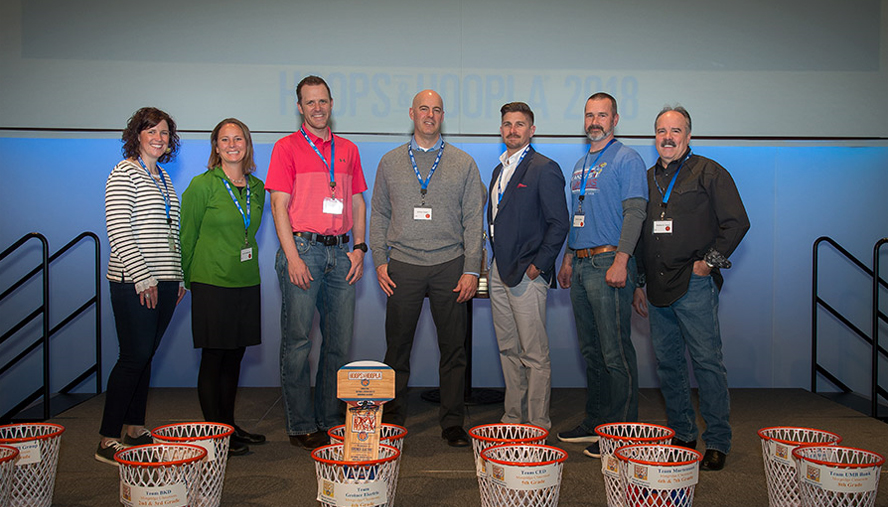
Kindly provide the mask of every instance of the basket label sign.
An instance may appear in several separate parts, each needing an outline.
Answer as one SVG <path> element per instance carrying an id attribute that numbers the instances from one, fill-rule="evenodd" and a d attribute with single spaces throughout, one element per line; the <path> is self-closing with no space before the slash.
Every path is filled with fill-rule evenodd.
<path id="1" fill-rule="evenodd" d="M 41 457 L 40 440 L 35 440 L 32 441 L 12 443 L 8 445 L 19 449 L 19 457 L 16 462 L 16 466 L 23 466 L 41 462 Z"/>
<path id="2" fill-rule="evenodd" d="M 770 460 L 790 467 L 795 467 L 795 460 L 791 452 L 798 446 L 793 446 L 785 443 L 777 442 L 771 439 L 767 444 L 767 452 Z"/>
<path id="3" fill-rule="evenodd" d="M 517 466 L 501 465 L 494 463 L 489 463 L 490 471 L 488 477 L 495 483 L 508 489 L 528 491 L 543 489 L 558 486 L 560 479 L 560 463 L 537 466 Z"/>
<path id="4" fill-rule="evenodd" d="M 373 507 L 387 504 L 387 485 L 385 481 L 370 481 L 359 484 L 346 484 L 319 478 L 317 501 L 337 507 Z"/>
<path id="5" fill-rule="evenodd" d="M 484 458 L 479 455 L 476 462 L 476 472 L 478 477 L 486 477 L 488 474 L 488 463 Z"/>
<path id="6" fill-rule="evenodd" d="M 618 460 L 614 455 L 610 454 L 602 453 L 601 461 L 602 465 L 602 471 L 603 475 L 616 479 L 619 479 L 619 464 Z"/>
<path id="7" fill-rule="evenodd" d="M 150 507 L 158 506 L 169 507 L 188 507 L 187 492 L 186 487 L 184 483 L 176 483 L 171 485 L 159 486 L 140 486 L 128 484 L 122 481 L 120 483 L 120 499 L 121 503 L 128 507 L 141 507 L 145 506 Z"/>
<path id="8" fill-rule="evenodd" d="M 804 482 L 828 491 L 847 493 L 854 493 L 873 492 L 878 488 L 878 467 L 871 467 L 863 469 L 857 468 L 849 468 L 838 469 L 830 466 L 804 462 L 804 473 L 801 478 Z"/>
<path id="9" fill-rule="evenodd" d="M 634 463 L 630 464 L 628 479 L 631 484 L 642 487 L 663 490 L 679 489 L 697 484 L 698 480 L 698 464 L 695 462 L 690 464 L 677 466 L 666 466 L 645 465 Z"/>
<path id="10" fill-rule="evenodd" d="M 207 451 L 206 462 L 211 462 L 216 460 L 216 447 L 215 440 L 211 439 L 201 439 L 203 440 L 198 440 L 187 442 L 189 444 L 199 446 L 203 448 Z"/>

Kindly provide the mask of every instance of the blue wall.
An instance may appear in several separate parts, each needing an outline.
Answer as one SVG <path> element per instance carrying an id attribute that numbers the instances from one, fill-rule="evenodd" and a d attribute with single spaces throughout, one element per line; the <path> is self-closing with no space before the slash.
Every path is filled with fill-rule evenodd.
<path id="1" fill-rule="evenodd" d="M 887 234 L 888 147 L 827 146 L 823 143 L 718 145 L 692 142 L 695 152 L 717 160 L 733 174 L 753 225 L 732 259 L 734 266 L 726 275 L 720 311 L 726 363 L 732 387 L 808 387 L 810 371 L 811 245 L 817 237 L 829 234 L 869 265 L 873 243 Z M 81 231 L 90 230 L 102 236 L 102 277 L 109 250 L 104 234 L 103 194 L 105 178 L 121 156 L 118 139 L 0 137 L 0 150 L 4 155 L 0 203 L 0 249 L 30 231 L 42 232 L 49 240 L 52 253 Z M 263 285 L 263 345 L 249 349 L 243 365 L 242 386 L 278 386 L 279 307 L 280 294 L 272 263 L 277 246 L 271 214 L 267 208 L 259 237 L 259 255 Z M 199 354 L 191 345 L 189 296 L 185 296 L 154 362 L 153 386 L 195 386 Z M 550 291 L 548 314 L 554 387 L 584 386 L 583 367 L 577 346 L 568 293 L 561 289 Z M 365 276 L 359 283 L 353 359 L 382 359 L 384 352 L 384 299 L 368 256 Z M 870 284 L 865 277 L 826 250 L 822 281 L 824 294 L 864 329 L 869 329 Z M 79 247 L 52 269 L 52 325 L 77 306 L 91 293 L 91 252 Z M 864 345 L 824 317 L 824 331 L 837 338 L 820 350 L 838 373 L 848 376 L 852 387 L 866 390 L 868 354 Z M 52 351 L 58 370 L 52 382 L 57 389 L 90 361 L 91 317 L 81 318 L 57 337 Z M 501 386 L 502 382 L 488 302 L 475 302 L 474 385 Z M 424 311 L 414 347 L 412 385 L 437 384 L 437 353 L 431 317 Z M 166 166 L 180 195 L 192 177 L 203 170 L 210 144 L 204 140 L 185 140 L 178 159 Z M 31 362 L 0 377 L 0 412 L 12 405 L 12 393 L 34 389 L 33 370 L 40 367 L 36 356 Z M 637 317 L 632 323 L 643 388 L 657 385 L 646 321 Z M 403 141 L 356 137 L 370 190 L 364 196 L 370 202 L 376 166 L 382 155 Z M 37 286 L 32 283 L 0 307 L 0 334 L 37 305 Z M 558 161 L 566 172 L 587 148 L 579 138 L 535 143 L 537 150 Z M 475 157 L 486 184 L 503 146 L 496 139 L 455 143 Z M 0 291 L 40 260 L 34 241 L 20 258 L 0 262 Z M 104 375 L 113 367 L 117 349 L 113 319 L 103 278 Z M 32 324 L 2 347 L 0 361 L 8 360 L 28 337 L 37 336 L 39 329 Z M 274 139 L 260 139 L 256 147 L 257 175 L 264 179 Z M 649 165 L 657 158 L 650 140 L 634 144 Z"/>

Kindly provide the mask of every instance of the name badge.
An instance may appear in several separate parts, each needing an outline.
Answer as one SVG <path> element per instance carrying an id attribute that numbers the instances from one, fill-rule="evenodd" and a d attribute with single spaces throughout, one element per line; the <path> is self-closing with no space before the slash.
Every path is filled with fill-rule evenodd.
<path id="1" fill-rule="evenodd" d="M 429 207 L 414 207 L 414 220 L 432 220 L 432 209 Z"/>
<path id="2" fill-rule="evenodd" d="M 252 247 L 248 247 L 243 249 L 240 251 L 240 260 L 241 262 L 245 262 L 249 261 L 253 259 L 253 254 Z"/>
<path id="3" fill-rule="evenodd" d="M 176 240 L 174 236 L 170 233 L 169 235 L 168 233 L 168 244 L 170 252 L 176 253 L 177 251 Z"/>
<path id="4" fill-rule="evenodd" d="M 653 234 L 671 234 L 673 231 L 673 220 L 657 220 L 653 222 Z"/>
<path id="5" fill-rule="evenodd" d="M 323 213 L 327 214 L 342 215 L 344 206 L 341 199 L 329 197 L 324 199 L 323 204 Z"/>
<path id="6" fill-rule="evenodd" d="M 583 228 L 585 224 L 585 215 L 579 214 L 573 216 L 573 227 Z"/>

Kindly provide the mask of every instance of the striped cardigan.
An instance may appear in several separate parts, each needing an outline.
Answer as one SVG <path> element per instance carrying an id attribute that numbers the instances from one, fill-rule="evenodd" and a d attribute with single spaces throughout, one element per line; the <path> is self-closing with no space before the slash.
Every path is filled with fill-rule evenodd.
<path id="1" fill-rule="evenodd" d="M 110 252 L 107 277 L 111 281 L 134 284 L 137 294 L 162 281 L 183 281 L 179 241 L 179 201 L 168 173 L 158 166 L 159 171 L 166 182 L 166 188 L 160 180 L 155 184 L 154 180 L 139 164 L 129 160 L 123 160 L 113 169 L 106 182 L 105 197 L 106 228 L 110 244 Z M 171 205 L 170 214 L 173 224 L 168 226 L 163 196 L 160 189 L 168 193 Z M 171 230 L 176 246 L 175 252 L 170 250 L 169 237 Z"/>

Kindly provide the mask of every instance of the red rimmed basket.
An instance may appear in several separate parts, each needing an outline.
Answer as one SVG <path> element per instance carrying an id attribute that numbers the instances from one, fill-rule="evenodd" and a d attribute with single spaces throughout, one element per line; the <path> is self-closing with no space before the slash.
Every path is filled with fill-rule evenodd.
<path id="1" fill-rule="evenodd" d="M 52 502 L 61 436 L 66 429 L 61 425 L 49 423 L 24 423 L 0 426 L 0 444 L 14 447 L 19 450 L 19 457 L 15 464 L 10 493 L 10 507 L 49 507 Z"/>
<path id="2" fill-rule="evenodd" d="M 801 501 L 795 460 L 792 455 L 792 451 L 800 446 L 823 445 L 837 445 L 842 442 L 842 437 L 829 431 L 800 427 L 779 426 L 760 429 L 757 433 L 761 440 L 764 466 L 767 483 L 770 507 L 798 507 Z"/>
<path id="3" fill-rule="evenodd" d="M 320 447 L 312 451 L 311 455 L 315 461 L 318 484 L 317 500 L 323 507 L 335 507 L 347 497 L 353 499 L 358 494 L 365 505 L 385 506 L 389 507 L 394 505 L 401 454 L 397 448 L 384 444 L 379 445 L 379 459 L 363 461 L 343 461 L 344 444 L 339 443 Z"/>
<path id="4" fill-rule="evenodd" d="M 481 452 L 481 456 L 488 466 L 486 481 L 479 481 L 479 488 L 486 488 L 486 492 L 482 491 L 481 498 L 487 498 L 490 506 L 554 507 L 558 505 L 563 465 L 568 456 L 567 452 L 559 448 L 537 444 L 505 444 L 486 448 Z"/>
<path id="5" fill-rule="evenodd" d="M 120 502 L 127 507 L 143 505 L 195 506 L 199 504 L 200 488 L 200 473 L 201 461 L 207 457 L 207 450 L 199 445 L 154 443 L 146 445 L 131 447 L 117 452 L 113 457 L 119 465 L 120 487 Z M 152 503 L 146 503 L 149 498 Z"/>
<path id="6" fill-rule="evenodd" d="M 601 468 L 607 496 L 608 507 L 623 507 L 624 491 L 621 484 L 619 463 L 614 454 L 617 449 L 624 446 L 636 444 L 670 444 L 675 432 L 667 427 L 653 424 L 632 422 L 624 422 L 620 423 L 608 423 L 597 426 L 594 431 L 600 437 L 599 444 L 601 455 Z"/>
<path id="7" fill-rule="evenodd" d="M 620 447 L 613 455 L 619 460 L 621 486 L 623 491 L 623 506 L 692 507 L 694 490 L 699 478 L 699 463 L 702 459 L 702 454 L 695 450 L 680 446 L 653 444 L 638 444 Z"/>

